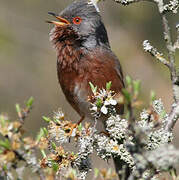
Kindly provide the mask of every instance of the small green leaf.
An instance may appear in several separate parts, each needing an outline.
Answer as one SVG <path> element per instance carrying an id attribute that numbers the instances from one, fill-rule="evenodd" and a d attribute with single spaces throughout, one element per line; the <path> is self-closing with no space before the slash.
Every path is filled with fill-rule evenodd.
<path id="1" fill-rule="evenodd" d="M 51 119 L 45 116 L 42 116 L 43 120 L 49 123 L 51 120 Z"/>
<path id="2" fill-rule="evenodd" d="M 42 136 L 43 137 L 44 136 L 44 132 L 42 128 L 40 128 L 40 132 L 38 134 L 36 138 L 36 141 L 39 142 Z"/>
<path id="3" fill-rule="evenodd" d="M 59 168 L 59 164 L 55 162 L 52 162 L 52 169 L 56 172 L 57 172 Z"/>
<path id="4" fill-rule="evenodd" d="M 31 108 L 34 101 L 34 98 L 32 97 L 30 97 L 26 103 L 27 108 Z"/>
<path id="5" fill-rule="evenodd" d="M 150 98 L 151 104 L 155 99 L 156 101 L 156 95 L 155 91 L 152 90 L 150 94 Z"/>
<path id="6" fill-rule="evenodd" d="M 48 161 L 53 162 L 54 160 L 50 158 L 48 158 Z"/>
<path id="7" fill-rule="evenodd" d="M 94 86 L 90 81 L 89 83 L 90 87 L 94 95 L 95 93 L 96 95 L 97 90 L 97 86 Z"/>
<path id="8" fill-rule="evenodd" d="M 19 113 L 21 112 L 21 109 L 19 104 L 17 104 L 15 105 L 16 109 L 16 112 Z"/>
<path id="9" fill-rule="evenodd" d="M 110 167 L 107 172 L 109 173 L 107 174 L 111 174 L 112 173 L 112 169 Z"/>
<path id="10" fill-rule="evenodd" d="M 8 139 L 3 140 L 5 141 L 1 140 L 0 141 L 0 146 L 6 149 L 10 149 L 11 147 L 11 145 Z"/>
<path id="11" fill-rule="evenodd" d="M 94 177 L 97 178 L 99 174 L 100 171 L 98 170 L 100 169 L 94 168 Z"/>
<path id="12" fill-rule="evenodd" d="M 71 171 L 75 178 L 77 175 L 77 173 L 75 169 L 72 169 Z"/>
<path id="13" fill-rule="evenodd" d="M 61 122 L 57 119 L 55 118 L 53 119 L 54 123 L 59 124 Z"/>
<path id="14" fill-rule="evenodd" d="M 128 110 L 125 114 L 125 119 L 129 119 L 130 115 L 130 112 Z"/>
<path id="15" fill-rule="evenodd" d="M 55 150 L 56 150 L 56 145 L 53 141 L 51 144 L 52 145 L 52 149 Z"/>
<path id="16" fill-rule="evenodd" d="M 164 109 L 160 114 L 160 118 L 163 119 L 166 115 L 166 111 Z"/>
<path id="17" fill-rule="evenodd" d="M 1 127 L 4 127 L 6 124 L 6 122 L 10 122 L 9 121 L 6 116 L 0 114 L 0 123 Z"/>
<path id="18" fill-rule="evenodd" d="M 102 100 L 99 98 L 98 97 L 96 104 L 96 105 L 99 109 L 102 105 Z"/>
<path id="19" fill-rule="evenodd" d="M 82 124 L 81 122 L 78 126 L 78 129 L 81 133 L 82 129 Z"/>
<path id="20" fill-rule="evenodd" d="M 47 156 L 44 150 L 42 149 L 40 150 L 43 157 L 44 158 L 48 157 Z"/>
<path id="21" fill-rule="evenodd" d="M 177 177 L 177 172 L 175 168 L 170 169 L 169 172 L 172 177 L 172 178 L 177 180 L 179 178 Z M 177 179 L 176 178 L 177 178 Z"/>
<path id="22" fill-rule="evenodd" d="M 8 170 L 7 165 L 3 165 L 3 170 L 6 171 Z"/>
<path id="23" fill-rule="evenodd" d="M 132 81 L 131 77 L 127 75 L 126 78 L 126 82 L 128 86 L 131 86 L 132 85 Z"/>
<path id="24" fill-rule="evenodd" d="M 48 136 L 48 131 L 44 126 L 43 131 L 44 135 L 47 136 Z"/>
<path id="25" fill-rule="evenodd" d="M 1 148 L 0 150 L 0 154 L 2 154 L 4 152 Z"/>
<path id="26" fill-rule="evenodd" d="M 135 80 L 133 81 L 134 95 L 138 96 L 139 92 L 140 92 L 141 84 L 140 80 Z"/>
<path id="27" fill-rule="evenodd" d="M 106 82 L 106 89 L 108 92 L 111 88 L 112 82 L 110 80 L 107 84 Z"/>
<path id="28" fill-rule="evenodd" d="M 92 90 L 95 88 L 93 84 L 90 82 L 89 83 L 89 84 Z"/>
<path id="29" fill-rule="evenodd" d="M 131 95 L 126 89 L 122 89 L 123 94 L 128 104 L 131 102 Z"/>

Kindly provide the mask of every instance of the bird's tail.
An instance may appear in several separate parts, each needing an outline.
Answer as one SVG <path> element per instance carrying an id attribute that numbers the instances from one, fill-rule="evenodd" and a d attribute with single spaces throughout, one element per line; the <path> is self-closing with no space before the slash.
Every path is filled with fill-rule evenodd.
<path id="1" fill-rule="evenodd" d="M 114 165 L 116 170 L 117 175 L 118 173 L 119 180 L 128 180 L 129 177 L 131 173 L 131 169 L 126 162 L 125 162 L 119 157 L 117 157 L 113 156 Z"/>

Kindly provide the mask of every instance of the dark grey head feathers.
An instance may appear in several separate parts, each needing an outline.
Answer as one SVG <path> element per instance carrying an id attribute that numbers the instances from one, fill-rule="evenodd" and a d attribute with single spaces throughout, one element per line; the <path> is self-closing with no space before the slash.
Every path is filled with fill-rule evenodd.
<path id="1" fill-rule="evenodd" d="M 86 0 L 80 0 L 74 2 L 62 11 L 59 15 L 63 18 L 64 18 L 70 22 L 70 28 L 78 35 L 78 39 L 81 41 L 81 45 L 87 48 L 93 48 L 97 46 L 98 45 L 103 45 L 109 48 L 109 44 L 106 30 L 102 21 L 101 22 L 101 17 L 99 13 L 97 11 L 94 5 L 88 2 L 90 1 Z M 74 18 L 80 18 L 80 23 L 74 23 Z"/>
<path id="2" fill-rule="evenodd" d="M 76 16 L 87 18 L 96 18 L 100 19 L 101 18 L 94 5 L 88 2 L 90 1 L 86 0 L 77 0 L 79 1 L 75 1 L 70 5 L 63 10 L 59 15 L 64 17 L 65 18 L 72 18 Z"/>

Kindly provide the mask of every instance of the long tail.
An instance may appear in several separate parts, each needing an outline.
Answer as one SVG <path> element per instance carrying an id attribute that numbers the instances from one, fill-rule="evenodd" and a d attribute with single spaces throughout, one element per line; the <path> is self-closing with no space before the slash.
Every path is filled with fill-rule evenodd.
<path id="1" fill-rule="evenodd" d="M 122 160 L 121 161 L 120 157 L 114 157 L 113 155 L 114 166 L 115 164 L 116 173 L 118 174 L 119 180 L 128 180 L 129 177 L 131 172 L 131 168 Z"/>

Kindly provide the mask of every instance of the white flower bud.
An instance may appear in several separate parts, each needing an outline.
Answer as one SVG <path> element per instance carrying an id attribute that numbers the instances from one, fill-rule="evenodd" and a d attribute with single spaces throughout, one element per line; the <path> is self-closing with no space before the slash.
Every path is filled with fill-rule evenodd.
<path id="1" fill-rule="evenodd" d="M 105 100 L 104 104 L 105 106 L 110 105 L 110 102 L 107 100 Z"/>
<path id="2" fill-rule="evenodd" d="M 111 105 L 116 105 L 117 103 L 117 101 L 113 99 L 110 99 L 109 102 Z"/>
<path id="3" fill-rule="evenodd" d="M 108 112 L 107 108 L 104 106 L 102 106 L 101 111 L 103 114 L 107 114 Z"/>
<path id="4" fill-rule="evenodd" d="M 97 106 L 94 106 L 90 109 L 93 111 L 97 111 Z"/>

